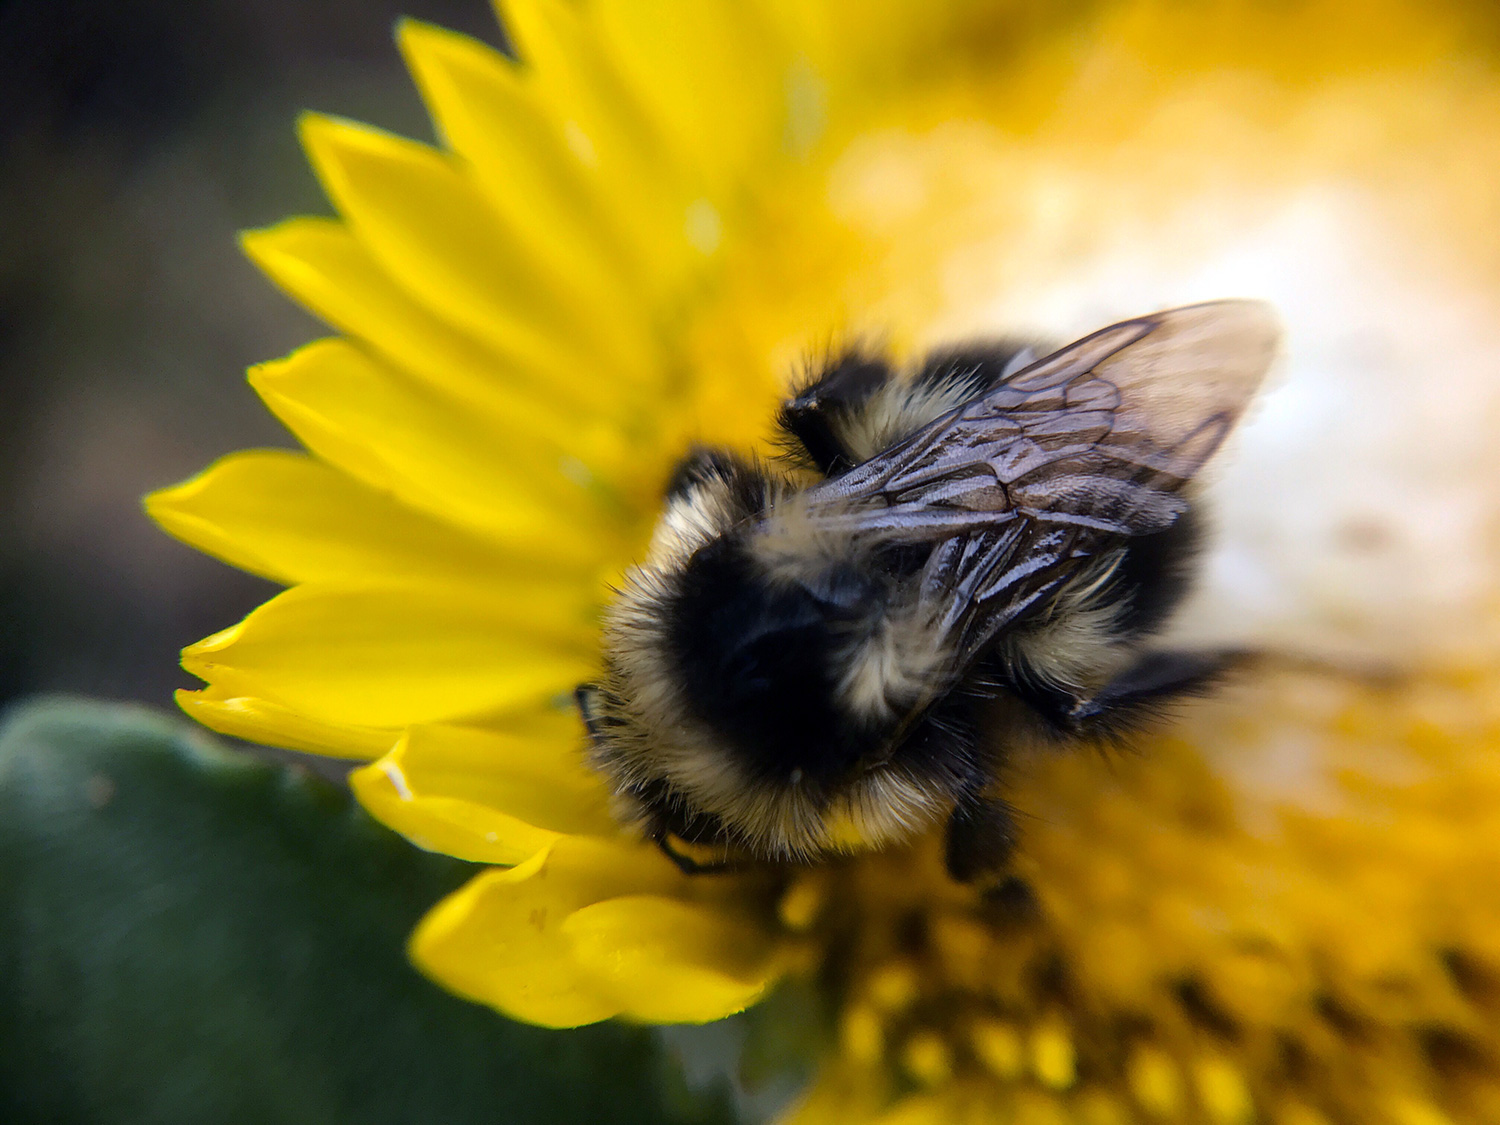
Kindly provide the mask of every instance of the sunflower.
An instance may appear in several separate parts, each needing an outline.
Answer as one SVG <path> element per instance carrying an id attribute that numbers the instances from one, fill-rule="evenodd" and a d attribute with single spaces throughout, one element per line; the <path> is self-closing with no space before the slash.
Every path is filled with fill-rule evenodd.
<path id="1" fill-rule="evenodd" d="M 534 1024 L 709 1021 L 746 1008 L 784 977 L 812 983 L 834 1014 L 833 1043 L 794 1120 L 1427 1124 L 1500 1119 L 1500 683 L 1499 529 L 1500 85 L 1489 9 L 1403 0 L 1044 4 L 909 0 L 509 0 L 500 15 L 516 57 L 417 22 L 398 37 L 441 139 L 435 148 L 327 116 L 303 119 L 302 140 L 339 218 L 300 218 L 244 236 L 249 257 L 338 334 L 250 371 L 251 385 L 307 450 L 238 452 L 146 502 L 153 518 L 185 542 L 289 587 L 240 623 L 185 650 L 184 666 L 207 684 L 179 702 L 209 728 L 265 743 L 367 761 L 350 780 L 370 812 L 420 845 L 491 866 L 430 912 L 410 941 L 413 960 L 446 988 Z M 946 879 L 935 840 L 793 872 L 689 877 L 611 820 L 603 784 L 586 766 L 570 690 L 598 672 L 598 608 L 642 549 L 673 463 L 693 441 L 764 448 L 776 403 L 802 359 L 841 339 L 876 340 L 898 357 L 977 335 L 1058 340 L 1155 307 L 1228 296 L 1273 300 L 1289 328 L 1285 367 L 1208 487 L 1219 540 L 1177 633 L 1268 653 L 1256 670 L 1129 754 L 1041 756 L 1018 767 L 1013 800 L 1026 817 L 1011 891 L 986 904 Z"/>

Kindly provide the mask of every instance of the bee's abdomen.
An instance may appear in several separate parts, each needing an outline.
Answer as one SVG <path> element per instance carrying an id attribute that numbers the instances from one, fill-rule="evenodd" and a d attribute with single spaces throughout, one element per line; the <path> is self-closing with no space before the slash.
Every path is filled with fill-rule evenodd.
<path id="1" fill-rule="evenodd" d="M 690 708 L 735 753 L 746 772 L 760 780 L 830 784 L 849 771 L 870 749 L 877 736 L 848 715 L 838 694 L 839 658 L 850 632 L 880 610 L 882 590 L 854 568 L 833 567 L 807 584 L 770 579 L 741 540 L 728 536 L 700 550 L 687 565 L 668 608 L 667 642 Z"/>

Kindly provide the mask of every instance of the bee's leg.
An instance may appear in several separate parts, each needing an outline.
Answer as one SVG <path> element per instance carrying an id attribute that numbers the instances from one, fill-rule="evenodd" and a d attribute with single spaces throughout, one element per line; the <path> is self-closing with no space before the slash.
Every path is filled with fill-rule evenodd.
<path id="1" fill-rule="evenodd" d="M 743 868 L 743 863 L 726 855 L 721 858 L 698 858 L 689 849 L 698 848 L 713 851 L 728 847 L 722 840 L 722 825 L 714 818 L 703 816 L 684 816 L 680 806 L 675 805 L 664 787 L 657 786 L 633 793 L 634 798 L 641 802 L 645 817 L 645 837 L 652 843 L 686 875 L 697 875 L 734 872 Z"/>
<path id="2" fill-rule="evenodd" d="M 949 819 L 946 832 L 945 865 L 949 874 L 955 881 L 973 886 L 978 891 L 982 916 L 993 925 L 1010 927 L 1034 921 L 1041 910 L 1029 883 L 1010 869 L 1010 860 L 1016 848 L 1016 834 L 1013 810 L 1009 804 L 976 786 L 962 795 Z"/>
<path id="3" fill-rule="evenodd" d="M 1034 891 L 1028 882 L 1020 876 L 1011 874 L 990 885 L 983 887 L 981 891 L 981 902 L 984 918 L 993 925 L 1007 927 L 1024 924 L 1037 920 L 1041 913 L 1041 906 Z"/>
<path id="4" fill-rule="evenodd" d="M 998 883 L 1002 880 L 1015 846 L 1015 826 L 1012 810 L 1006 802 L 975 787 L 962 793 L 947 823 L 945 845 L 945 865 L 951 877 L 960 883 Z"/>
<path id="5" fill-rule="evenodd" d="M 1011 688 L 1061 735 L 1089 739 L 1117 739 L 1133 733 L 1160 716 L 1172 703 L 1211 691 L 1245 654 L 1229 651 L 1190 652 L 1166 650 L 1148 653 L 1089 697 L 1083 697 L 1061 688 L 1022 680 L 1012 684 Z"/>
<path id="6" fill-rule="evenodd" d="M 1170 650 L 1149 653 L 1089 698 L 1076 701 L 1067 718 L 1082 734 L 1107 736 L 1125 733 L 1158 716 L 1164 707 L 1174 702 L 1203 694 L 1215 687 L 1245 654 L 1228 651 L 1191 652 Z"/>
<path id="7" fill-rule="evenodd" d="M 851 467 L 859 459 L 840 436 L 843 428 L 868 400 L 892 379 L 894 373 L 886 362 L 850 351 L 835 360 L 783 405 L 778 416 L 778 425 L 806 455 L 808 462 L 825 476 Z"/>
<path id="8" fill-rule="evenodd" d="M 669 859 L 686 875 L 724 874 L 734 873 L 743 869 L 743 864 L 728 859 L 709 861 L 700 861 L 678 850 L 666 834 L 652 836 L 652 840 L 663 854 Z"/>

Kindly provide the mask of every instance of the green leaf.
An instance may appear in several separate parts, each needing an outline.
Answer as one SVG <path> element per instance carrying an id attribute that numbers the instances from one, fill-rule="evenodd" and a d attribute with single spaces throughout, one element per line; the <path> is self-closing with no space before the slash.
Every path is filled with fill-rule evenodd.
<path id="1" fill-rule="evenodd" d="M 7 1122 L 276 1123 L 704 1122 L 728 1119 L 724 1096 L 689 1095 L 649 1030 L 613 1024 L 561 1033 L 522 1026 L 445 994 L 410 968 L 403 953 L 407 934 L 426 908 L 474 872 L 467 864 L 419 851 L 372 821 L 340 786 L 227 749 L 182 722 L 131 707 L 53 700 L 12 711 L 0 735 L 0 1119 Z"/>

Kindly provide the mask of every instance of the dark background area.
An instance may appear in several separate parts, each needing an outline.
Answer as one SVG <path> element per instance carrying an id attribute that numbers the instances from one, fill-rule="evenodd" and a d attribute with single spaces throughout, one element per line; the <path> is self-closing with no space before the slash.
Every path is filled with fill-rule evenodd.
<path id="1" fill-rule="evenodd" d="M 304 108 L 342 114 L 425 139 L 432 133 L 391 36 L 396 18 L 407 14 L 499 43 L 497 21 L 484 0 L 0 0 L 0 704 L 30 693 L 63 691 L 170 706 L 171 689 L 197 683 L 176 666 L 179 648 L 235 622 L 274 589 L 167 539 L 140 512 L 141 494 L 185 478 L 234 448 L 292 444 L 243 382 L 246 366 L 284 353 L 326 330 L 283 297 L 240 256 L 234 234 L 297 213 L 329 211 L 294 139 L 294 117 Z"/>

